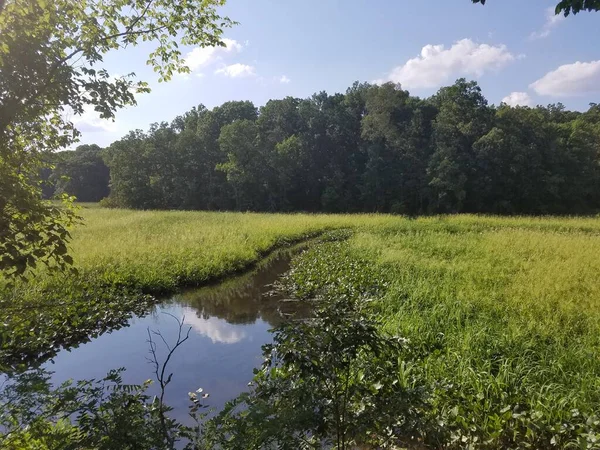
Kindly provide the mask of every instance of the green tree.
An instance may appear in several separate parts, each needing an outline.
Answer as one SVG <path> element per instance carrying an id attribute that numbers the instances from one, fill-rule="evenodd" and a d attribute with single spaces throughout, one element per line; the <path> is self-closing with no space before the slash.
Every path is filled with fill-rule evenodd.
<path id="1" fill-rule="evenodd" d="M 561 0 L 557 5 L 555 10 L 556 14 L 563 13 L 566 17 L 570 14 L 576 14 L 582 11 L 600 11 L 600 0 Z M 473 3 L 480 3 L 485 6 L 486 0 L 472 0 Z"/>
<path id="2" fill-rule="evenodd" d="M 65 193 L 72 195 L 79 201 L 84 202 L 97 202 L 109 195 L 109 170 L 103 160 L 101 155 L 102 149 L 96 145 L 82 145 L 77 147 L 75 151 L 71 152 L 61 152 L 61 161 L 57 163 L 52 176 L 54 180 L 55 189 L 58 194 Z"/>
<path id="3" fill-rule="evenodd" d="M 302 178 L 303 169 L 306 165 L 305 158 L 307 152 L 302 140 L 295 134 L 276 144 L 272 161 L 272 166 L 275 173 L 276 181 L 276 192 L 278 209 L 284 211 L 296 209 L 295 205 L 299 204 L 303 197 L 302 186 Z"/>
<path id="4" fill-rule="evenodd" d="M 152 158 L 153 151 L 152 146 L 147 137 L 140 129 L 132 132 L 106 149 L 104 156 L 106 164 L 110 168 L 111 188 L 110 203 L 120 207 L 146 209 L 156 207 L 156 196 L 151 190 L 150 186 Z"/>
<path id="5" fill-rule="evenodd" d="M 43 0 L 7 0 L 0 3 L 0 187 L 0 271 L 6 274 L 22 274 L 39 260 L 64 265 L 70 262 L 66 249 L 69 225 L 74 218 L 74 213 L 41 200 L 40 171 L 42 155 L 69 146 L 77 140 L 78 131 L 64 116 L 70 113 L 81 114 L 88 108 L 93 108 L 102 118 L 112 118 L 119 107 L 135 103 L 134 94 L 149 91 L 146 83 L 133 81 L 131 77 L 113 77 L 102 67 L 103 57 L 107 52 L 149 41 L 156 44 L 147 61 L 159 73 L 161 81 L 169 80 L 175 72 L 189 71 L 177 45 L 221 45 L 222 28 L 232 25 L 231 20 L 218 16 L 216 8 L 225 0 L 190 0 L 182 2 L 167 0 L 87 0 L 83 1 L 61 0 L 50 2 Z"/>
<path id="6" fill-rule="evenodd" d="M 227 161 L 217 166 L 218 170 L 225 172 L 234 192 L 236 210 L 261 209 L 261 198 L 263 193 L 264 183 L 263 173 L 265 162 L 257 148 L 257 136 L 258 132 L 256 123 L 249 120 L 239 120 L 223 127 L 219 139 L 220 150 L 227 156 Z"/>
<path id="7" fill-rule="evenodd" d="M 476 211 L 510 214 L 521 213 L 538 213 L 549 212 L 549 191 L 556 190 L 551 187 L 552 179 L 552 149 L 557 146 L 553 134 L 552 125 L 546 122 L 543 113 L 539 110 L 527 108 L 514 108 L 505 105 L 496 112 L 494 128 L 477 140 L 474 145 L 477 171 L 473 193 Z"/>
<path id="8" fill-rule="evenodd" d="M 474 176 L 476 167 L 473 151 L 473 145 L 476 140 L 488 131 L 494 113 L 489 107 L 476 82 L 468 82 L 464 79 L 459 79 L 453 86 L 441 88 L 432 100 L 439 110 L 433 125 L 433 139 L 435 150 L 429 162 L 430 185 L 432 189 L 432 205 L 435 211 L 452 213 L 473 210 L 473 205 L 469 203 L 472 198 Z"/>
<path id="9" fill-rule="evenodd" d="M 430 139 L 431 133 L 431 123 L 435 115 L 436 110 L 418 99 L 411 97 L 408 92 L 391 83 L 387 83 L 381 86 L 374 86 L 367 92 L 366 113 L 362 121 L 362 134 L 367 143 L 368 158 L 362 179 L 363 197 L 370 209 L 377 211 L 389 211 L 413 214 L 423 211 L 423 197 L 427 190 L 427 164 L 431 151 Z"/>
<path id="10" fill-rule="evenodd" d="M 414 215 L 432 212 L 485 212 L 506 214 L 591 213 L 599 208 L 598 188 L 600 107 L 592 105 L 587 113 L 569 111 L 561 103 L 534 108 L 489 107 L 478 85 L 462 79 L 427 99 L 421 99 L 391 83 L 378 86 L 356 83 L 344 94 L 329 95 L 323 91 L 306 99 L 288 98 L 270 101 L 258 111 L 251 102 L 228 102 L 211 110 L 199 106 L 177 118 L 170 124 L 153 125 L 146 134 L 138 132 L 112 145 L 106 153 L 111 173 L 111 202 L 121 206 L 137 208 L 234 209 L 269 211 L 327 211 L 338 212 L 377 211 Z"/>
<path id="11" fill-rule="evenodd" d="M 215 170 L 218 165 L 227 161 L 227 155 L 221 151 L 218 140 L 221 133 L 221 128 L 232 123 L 237 120 L 243 120 L 256 121 L 258 114 L 257 108 L 249 101 L 231 101 L 217 107 L 199 118 L 197 131 L 197 135 L 201 148 L 200 156 L 204 170 L 196 174 L 195 179 L 199 190 L 196 195 L 197 201 L 201 201 L 202 196 L 206 199 L 208 209 L 231 209 L 235 207 L 234 194 L 231 187 L 227 182 L 226 173 L 220 170 Z"/>

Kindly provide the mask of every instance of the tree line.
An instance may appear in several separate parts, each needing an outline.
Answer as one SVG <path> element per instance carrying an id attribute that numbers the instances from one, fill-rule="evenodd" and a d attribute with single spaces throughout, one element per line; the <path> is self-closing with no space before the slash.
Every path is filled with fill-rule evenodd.
<path id="1" fill-rule="evenodd" d="M 53 157 L 60 159 L 50 179 L 51 189 L 75 195 L 84 201 L 96 201 L 110 192 L 105 205 L 141 209 L 174 209 L 342 212 L 386 212 L 414 215 L 419 214 L 473 212 L 505 214 L 586 214 L 600 210 L 600 106 L 592 103 L 587 113 L 569 111 L 561 104 L 533 107 L 489 106 L 476 82 L 459 79 L 454 85 L 442 88 L 434 95 L 423 100 L 391 83 L 376 85 L 356 83 L 343 94 L 329 95 L 323 91 L 307 99 L 291 98 L 272 100 L 259 109 L 249 101 L 232 101 L 210 110 L 201 105 L 167 123 L 153 124 L 147 132 L 135 130 L 103 150 L 96 146 L 83 146 L 68 154 Z"/>

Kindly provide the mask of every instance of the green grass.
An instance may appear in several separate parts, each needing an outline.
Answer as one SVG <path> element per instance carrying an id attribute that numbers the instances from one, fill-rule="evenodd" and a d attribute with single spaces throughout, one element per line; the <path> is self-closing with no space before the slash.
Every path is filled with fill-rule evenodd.
<path id="1" fill-rule="evenodd" d="M 111 282 L 137 285 L 148 291 L 169 291 L 183 284 L 202 283 L 244 267 L 260 258 L 264 253 L 277 246 L 335 228 L 371 229 L 386 235 L 440 231 L 445 233 L 494 231 L 500 229 L 515 229 L 559 233 L 600 233 L 600 220 L 583 218 L 552 218 L 546 219 L 481 217 L 470 215 L 428 218 L 412 220 L 386 215 L 335 215 L 180 212 L 136 211 L 96 208 L 86 203 L 81 213 L 86 221 L 73 232 L 72 252 L 78 268 L 84 273 L 92 272 Z"/>
<path id="2" fill-rule="evenodd" d="M 78 274 L 51 274 L 41 271 L 31 275 L 31 281 L 10 290 L 0 288 L 0 368 L 19 365 L 24 361 L 41 360 L 53 355 L 60 347 L 74 344 L 112 328 L 122 326 L 132 313 L 142 313 L 154 300 L 144 294 L 167 295 L 184 286 L 202 285 L 247 268 L 275 248 L 314 236 L 330 229 L 384 224 L 395 218 L 375 215 L 348 216 L 294 214 L 284 215 L 168 211 L 167 212 L 106 209 L 84 204 L 81 211 L 85 223 L 74 228 L 71 251 Z"/>
<path id="3" fill-rule="evenodd" d="M 317 249 L 298 259 L 292 277 L 301 295 L 310 295 L 326 287 L 338 295 L 364 292 L 377 299 L 376 310 L 385 331 L 408 339 L 410 349 L 404 357 L 419 382 L 426 386 L 430 409 L 422 413 L 425 432 L 439 446 L 498 448 L 600 448 L 600 240 L 597 220 L 583 221 L 568 219 L 501 219 L 460 217 L 418 220 L 410 223 L 358 231 L 347 243 Z"/>
<path id="4" fill-rule="evenodd" d="M 86 223 L 73 230 L 72 252 L 80 275 L 74 276 L 38 274 L 32 282 L 2 294 L 3 362 L 11 364 L 26 355 L 37 358 L 110 327 L 121 325 L 129 313 L 142 311 L 151 300 L 141 294 L 170 293 L 183 285 L 202 284 L 248 267 L 272 249 L 331 229 L 350 228 L 355 232 L 346 243 L 331 243 L 314 250 L 314 260 L 298 266 L 297 274 L 304 295 L 326 284 L 345 283 L 354 285 L 348 292 L 371 292 L 371 281 L 376 279 L 377 309 L 385 330 L 409 338 L 411 351 L 407 357 L 422 381 L 432 389 L 430 414 L 449 441 L 478 446 L 487 440 L 489 446 L 550 446 L 550 435 L 560 447 L 593 448 L 599 425 L 593 414 L 600 410 L 600 218 L 563 218 L 497 217 L 466 215 L 410 219 L 385 215 L 334 215 L 171 212 L 111 210 L 85 206 L 82 211 Z M 27 308 L 33 305 L 64 302 L 68 306 L 57 308 Z M 516 440 L 506 437 L 511 433 L 520 437 Z"/>
<path id="5" fill-rule="evenodd" d="M 255 261 L 271 249 L 284 244 L 312 236 L 329 229 L 370 224 L 384 224 L 392 218 L 374 215 L 346 216 L 294 214 L 273 214 L 194 212 L 169 212 L 96 209 L 83 209 L 85 225 L 75 229 L 72 250 L 77 266 L 81 271 L 98 273 L 105 279 L 113 282 L 140 285 L 146 292 L 169 291 L 183 284 L 199 284 L 243 268 Z"/>

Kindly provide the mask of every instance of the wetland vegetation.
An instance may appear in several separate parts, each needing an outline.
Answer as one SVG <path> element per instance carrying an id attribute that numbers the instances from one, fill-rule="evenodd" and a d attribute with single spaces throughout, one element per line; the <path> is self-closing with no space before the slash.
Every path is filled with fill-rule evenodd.
<path id="1" fill-rule="evenodd" d="M 341 432 L 345 442 L 390 442 L 437 447 L 525 447 L 596 448 L 599 430 L 599 382 L 600 290 L 596 277 L 600 270 L 600 221 L 596 218 L 567 218 L 497 217 L 468 215 L 427 217 L 414 219 L 382 215 L 326 215 L 133 211 L 85 206 L 81 212 L 87 222 L 73 230 L 73 253 L 77 275 L 38 274 L 31 282 L 15 286 L 3 300 L 14 306 L 3 318 L 5 342 L 3 360 L 7 368 L 24 355 L 50 355 L 62 345 L 78 343 L 107 329 L 123 326 L 132 313 L 142 314 L 156 302 L 154 295 L 176 292 L 179 287 L 209 283 L 249 267 L 278 246 L 321 235 L 292 260 L 292 268 L 277 284 L 292 299 L 316 303 L 320 318 L 293 329 L 283 323 L 275 334 L 276 367 L 289 369 L 290 379 L 276 371 L 258 372 L 257 388 L 236 401 L 222 415 L 204 424 L 203 443 L 231 439 L 232 433 L 251 442 L 291 444 L 274 431 L 287 430 L 287 436 L 322 442 Z M 332 390 L 327 380 L 340 379 L 350 366 L 354 377 L 366 363 L 378 369 L 350 382 L 345 420 L 335 426 L 333 406 L 341 391 Z M 300 400 L 322 412 L 317 421 L 292 420 L 289 412 L 278 409 Z M 374 333 L 350 348 L 341 330 L 357 333 L 352 323 L 364 324 Z M 68 305 L 61 308 L 28 308 L 55 292 Z M 260 428 L 255 422 L 269 411 L 290 421 Z M 297 375 L 319 396 L 300 398 L 293 381 Z M 371 407 L 381 411 L 383 397 L 398 407 L 374 420 Z M 263 409 L 248 416 L 236 410 L 244 401 Z M 335 347 L 349 358 L 330 361 L 324 356 Z M 73 330 L 70 342 L 52 340 L 58 331 L 68 333 Z M 369 349 L 374 342 L 386 356 L 378 359 Z M 374 386 L 370 403 L 358 402 Z M 320 363 L 299 366 L 298 358 Z M 36 325 L 33 334 L 22 323 Z M 272 396 L 277 385 L 282 398 Z M 316 397 L 329 401 L 319 406 Z M 258 429 L 274 434 L 254 434 Z M 360 384 L 368 378 L 370 387 Z"/>
<path id="2" fill-rule="evenodd" d="M 151 124 L 147 132 L 135 129 L 106 147 L 77 144 L 83 132 L 86 136 L 155 85 L 121 73 L 129 62 L 145 61 L 162 83 L 180 75 L 180 83 L 212 71 L 214 76 L 247 77 L 266 89 L 270 78 L 248 64 L 223 62 L 250 44 L 223 36 L 237 22 L 220 14 L 226 0 L 0 0 L 0 448 L 8 450 L 147 450 L 375 448 L 513 449 L 520 448 L 600 449 L 600 106 L 594 102 L 573 112 L 560 103 L 535 106 L 528 92 L 512 92 L 497 105 L 490 104 L 477 82 L 450 77 L 479 76 L 525 57 L 502 44 L 484 44 L 465 38 L 449 48 L 431 43 L 380 82 L 352 84 L 345 92 L 267 100 L 260 108 L 251 101 L 196 99 L 172 121 Z M 528 86 L 540 96 L 595 94 L 598 61 L 563 65 Z M 547 12 L 546 25 L 528 39 L 548 38 L 565 16 L 600 10 L 599 0 L 564 0 Z M 372 30 L 351 56 L 385 54 L 383 43 L 410 42 L 376 35 L 384 22 L 370 23 L 362 13 L 356 29 Z M 320 42 L 353 42 L 326 23 L 330 38 L 311 33 Z M 573 37 L 550 49 L 586 55 Z M 460 13 L 443 23 L 467 30 L 465 14 Z M 436 87 L 424 98 L 406 90 L 412 87 Z M 269 10 L 260 25 L 285 24 L 290 16 L 272 21 Z M 361 45 L 375 43 L 381 52 L 365 52 Z M 114 54 L 131 52 L 115 67 Z M 282 85 L 292 81 L 284 75 L 273 78 Z M 156 120 L 156 116 L 141 114 L 140 121 Z M 295 67 L 318 67 L 301 60 Z M 302 43 L 309 25 L 303 18 Z"/>

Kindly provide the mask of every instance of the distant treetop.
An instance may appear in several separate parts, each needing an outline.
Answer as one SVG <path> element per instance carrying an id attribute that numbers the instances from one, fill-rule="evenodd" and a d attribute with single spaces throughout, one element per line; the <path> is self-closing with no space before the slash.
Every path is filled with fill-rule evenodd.
<path id="1" fill-rule="evenodd" d="M 582 11 L 600 11 L 600 0 L 561 0 L 556 7 L 555 14 L 563 14 L 567 16 L 572 13 L 572 14 L 576 14 Z M 485 6 L 486 0 L 472 0 L 473 3 L 480 3 Z"/>

